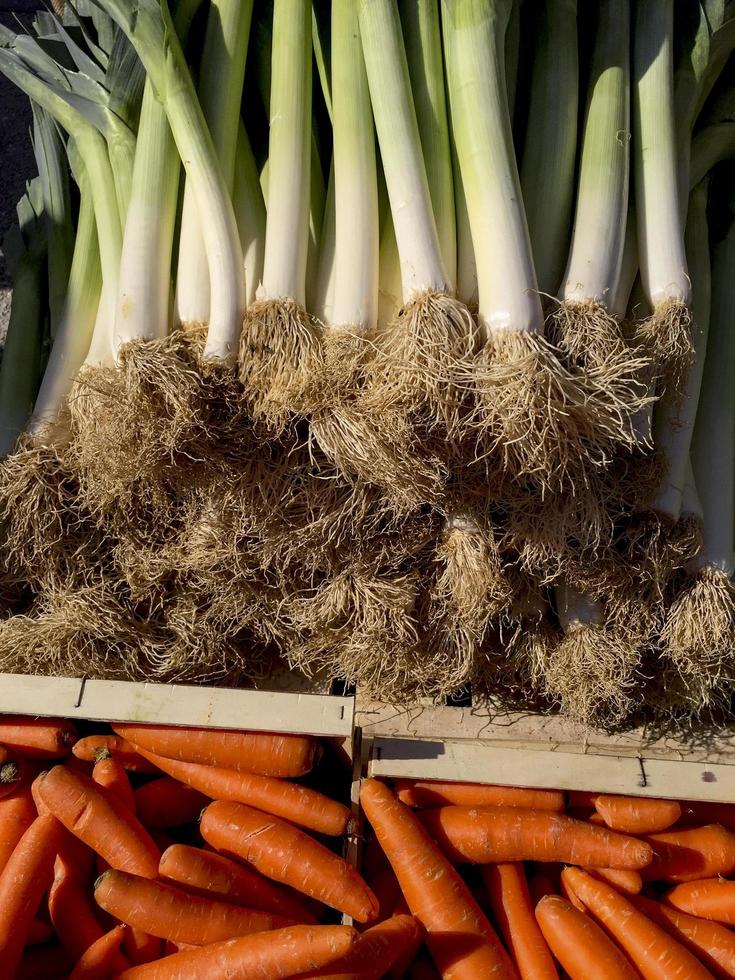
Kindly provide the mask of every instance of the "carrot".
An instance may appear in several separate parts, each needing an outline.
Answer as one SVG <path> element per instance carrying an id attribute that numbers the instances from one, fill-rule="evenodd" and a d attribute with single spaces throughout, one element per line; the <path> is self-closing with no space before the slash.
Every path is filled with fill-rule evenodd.
<path id="1" fill-rule="evenodd" d="M 173 778 L 165 776 L 153 780 L 136 790 L 134 796 L 134 805 L 139 819 L 149 829 L 171 828 L 195 821 L 209 801 L 203 794 Z"/>
<path id="2" fill-rule="evenodd" d="M 562 897 L 578 911 L 586 914 L 587 910 L 584 904 L 569 885 L 563 874 L 560 875 L 559 892 Z"/>
<path id="3" fill-rule="evenodd" d="M 230 769 L 166 759 L 141 749 L 144 756 L 171 777 L 188 785 L 211 799 L 226 800 L 245 804 L 280 817 L 307 829 L 320 833 L 338 836 L 346 831 L 351 815 L 350 810 L 345 806 L 308 787 L 287 782 L 282 779 L 254 774 L 242 773 Z"/>
<path id="4" fill-rule="evenodd" d="M 96 762 L 101 752 L 107 752 L 121 763 L 126 770 L 138 773 L 153 774 L 158 772 L 157 768 L 141 755 L 132 744 L 122 737 L 114 734 L 104 735 L 97 734 L 84 737 L 74 744 L 72 751 L 75 757 L 83 762 L 92 763 Z"/>
<path id="5" fill-rule="evenodd" d="M 256 932 L 285 927 L 293 923 L 282 917 L 209 898 L 193 895 L 173 885 L 136 876 L 121 871 L 109 870 L 98 879 L 95 886 L 95 899 L 98 905 L 118 920 L 162 939 L 201 946 Z"/>
<path id="6" fill-rule="evenodd" d="M 542 898 L 548 895 L 559 895 L 559 882 L 558 875 L 553 875 L 544 869 L 539 868 L 530 876 L 528 884 L 530 897 L 532 902 L 535 907 Z"/>
<path id="7" fill-rule="evenodd" d="M 34 918 L 31 923 L 26 938 L 26 947 L 31 946 L 43 945 L 49 941 L 54 936 L 54 931 L 51 925 L 47 922 L 38 918 Z"/>
<path id="8" fill-rule="evenodd" d="M 678 821 L 681 815 L 681 805 L 676 801 L 670 800 L 599 794 L 595 800 L 594 807 L 607 826 L 614 830 L 634 834 L 650 834 L 666 830 Z"/>
<path id="9" fill-rule="evenodd" d="M 611 885 L 621 892 L 632 895 L 639 894 L 643 886 L 643 880 L 640 873 L 635 871 L 618 869 L 585 867 L 584 870 L 596 879 L 604 881 Z"/>
<path id="10" fill-rule="evenodd" d="M 679 884 L 666 894 L 665 899 L 667 904 L 677 909 L 702 918 L 716 921 L 735 927 L 735 881 L 730 881 L 720 878 L 713 878 Z"/>
<path id="11" fill-rule="evenodd" d="M 693 953 L 718 978 L 732 978 L 735 974 L 735 936 L 729 929 L 717 923 L 686 914 L 641 896 L 637 896 L 631 900 L 638 909 L 664 929 Z"/>
<path id="12" fill-rule="evenodd" d="M 517 807 L 560 812 L 564 811 L 564 792 L 554 790 L 532 789 L 470 783 L 430 781 L 400 779 L 395 781 L 395 791 L 400 801 L 411 807 L 425 808 L 440 807 L 448 805 Z"/>
<path id="13" fill-rule="evenodd" d="M 46 774 L 40 785 L 41 797 L 51 811 L 71 832 L 85 843 L 113 867 L 147 877 L 156 877 L 160 855 L 157 847 L 142 825 L 132 813 L 122 808 L 115 808 L 114 803 L 89 779 L 62 766 L 56 766 Z"/>
<path id="14" fill-rule="evenodd" d="M 117 925 L 89 947 L 77 962 L 68 980 L 108 980 L 112 976 L 128 968 L 130 964 L 121 953 L 120 948 L 126 929 L 126 925 Z"/>
<path id="15" fill-rule="evenodd" d="M 62 757 L 69 754 L 78 736 L 74 725 L 66 720 L 49 718 L 37 719 L 22 716 L 2 715 L 0 719 L 0 744 L 15 750 L 22 755 L 29 758 L 50 759 Z"/>
<path id="16" fill-rule="evenodd" d="M 309 772 L 317 761 L 320 751 L 319 743 L 312 736 L 247 732 L 147 725 L 116 725 L 112 726 L 115 732 L 134 744 L 135 747 L 170 759 L 277 777 L 299 777 Z"/>
<path id="17" fill-rule="evenodd" d="M 132 788 L 125 769 L 120 762 L 109 755 L 101 755 L 92 770 L 92 779 L 95 784 L 103 788 L 116 803 L 135 814 L 135 801 Z"/>
<path id="18" fill-rule="evenodd" d="M 565 816 L 550 812 L 497 807 L 473 808 L 450 806 L 423 812 L 420 817 L 426 828 L 453 862 L 486 863 L 527 860 L 559 862 L 617 868 L 640 869 L 649 864 L 653 855 L 650 844 Z"/>
<path id="19" fill-rule="evenodd" d="M 682 882 L 728 874 L 735 869 L 735 835 L 715 823 L 704 827 L 673 830 L 665 833 L 650 835 L 646 838 L 654 850 L 654 857 L 650 866 L 644 870 L 643 877 L 647 880 Z"/>
<path id="20" fill-rule="evenodd" d="M 58 945 L 35 948 L 26 951 L 12 980 L 67 980 L 70 971 L 74 965 L 74 961 L 64 949 Z"/>
<path id="21" fill-rule="evenodd" d="M 579 868 L 567 868 L 562 873 L 562 877 L 594 916 L 626 953 L 645 980 L 711 980 L 711 975 L 693 955 L 666 932 L 640 912 L 631 902 L 606 883 L 596 880 Z"/>
<path id="22" fill-rule="evenodd" d="M 220 854 L 181 844 L 174 844 L 163 852 L 159 865 L 160 875 L 185 886 L 187 891 L 235 904 L 262 910 L 305 924 L 316 924 L 316 919 L 296 897 L 248 867 L 237 863 Z"/>
<path id="23" fill-rule="evenodd" d="M 52 878 L 54 862 L 60 835 L 60 825 L 52 816 L 39 816 L 28 828 L 16 846 L 0 877 L 0 963 L 5 977 L 12 977 L 21 959 L 29 929 Z"/>
<path id="24" fill-rule="evenodd" d="M 342 926 L 312 926 L 298 925 L 283 929 L 239 938 L 201 948 L 180 952 L 152 964 L 124 971 L 116 980 L 221 980 L 226 977 L 230 980 L 280 980 L 306 970 L 319 970 L 345 955 L 360 936 L 353 928 Z"/>
<path id="25" fill-rule="evenodd" d="M 487 865 L 482 868 L 482 875 L 494 920 L 500 928 L 506 946 L 522 980 L 556 980 L 558 974 L 552 956 L 535 919 L 523 866 L 519 863 L 502 863 L 495 865 Z"/>
<path id="26" fill-rule="evenodd" d="M 410 980 L 441 980 L 439 973 L 428 955 L 424 954 L 418 957 L 412 966 L 409 975 Z"/>
<path id="27" fill-rule="evenodd" d="M 409 915 L 398 915 L 390 918 L 366 931 L 345 956 L 330 964 L 328 970 L 311 971 L 299 974 L 295 980 L 318 977 L 324 980 L 364 980 L 371 977 L 385 977 L 404 953 L 413 951 L 413 959 L 421 943 L 423 931 L 417 920 Z"/>
<path id="28" fill-rule="evenodd" d="M 716 823 L 735 833 L 735 805 L 724 803 L 691 801 L 682 804 L 682 815 L 678 825 L 682 826 L 694 824 L 700 825 Z"/>
<path id="29" fill-rule="evenodd" d="M 0 873 L 2 872 L 20 839 L 36 818 L 37 812 L 30 791 L 26 789 L 21 789 L 8 798 L 0 799 Z"/>
<path id="30" fill-rule="evenodd" d="M 49 892 L 48 903 L 50 918 L 59 940 L 74 962 L 78 961 L 87 948 L 99 940 L 105 934 L 94 913 L 90 892 L 91 863 L 78 862 L 74 851 L 67 849 L 64 839 L 54 865 L 54 878 Z M 81 843 L 68 834 L 75 845 Z"/>
<path id="31" fill-rule="evenodd" d="M 548 945 L 568 976 L 573 980 L 588 980 L 593 975 L 596 980 L 639 980 L 639 975 L 621 951 L 592 919 L 559 896 L 549 895 L 541 899 L 535 909 L 536 920 Z"/>
<path id="32" fill-rule="evenodd" d="M 600 794 L 596 792 L 573 790 L 567 791 L 567 802 L 568 808 L 581 809 L 594 809 L 596 799 Z"/>
<path id="33" fill-rule="evenodd" d="M 24 777 L 24 767 L 22 759 L 16 755 L 13 751 L 5 746 L 0 745 L 0 799 L 4 798 L 11 794 L 21 783 Z"/>
<path id="34" fill-rule="evenodd" d="M 136 966 L 154 962 L 160 959 L 163 954 L 163 944 L 161 939 L 136 928 L 129 928 L 125 934 L 122 945 L 123 953 L 132 964 Z"/>
<path id="35" fill-rule="evenodd" d="M 515 969 L 484 914 L 457 872 L 439 850 L 410 809 L 396 798 L 387 786 L 374 779 L 368 779 L 361 785 L 360 800 L 364 811 L 397 877 L 412 914 L 420 921 L 427 933 L 427 944 L 444 980 L 475 980 L 480 977 L 491 976 L 497 980 L 517 977 Z"/>
<path id="36" fill-rule="evenodd" d="M 379 918 L 384 919 L 396 913 L 397 904 L 402 897 L 399 883 L 386 857 L 375 836 L 371 834 L 368 840 L 362 860 L 363 874 L 367 882 L 377 897 L 380 909 Z"/>
<path id="37" fill-rule="evenodd" d="M 351 916 L 359 922 L 371 922 L 379 912 L 377 900 L 358 873 L 343 859 L 292 825 L 239 803 L 216 801 L 208 806 L 202 817 L 200 831 L 205 840 L 227 855 L 241 858 L 254 866 L 262 875 L 287 885 Z"/>

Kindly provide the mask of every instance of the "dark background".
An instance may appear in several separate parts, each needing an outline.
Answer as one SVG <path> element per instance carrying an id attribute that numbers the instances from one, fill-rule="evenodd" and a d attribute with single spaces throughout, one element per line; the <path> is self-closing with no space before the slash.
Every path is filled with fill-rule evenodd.
<path id="1" fill-rule="evenodd" d="M 0 241 L 15 218 L 15 204 L 23 192 L 26 180 L 34 175 L 35 170 L 29 135 L 31 116 L 27 99 L 0 74 Z M 42 0 L 0 0 L 0 23 L 12 27 L 19 16 L 27 20 L 32 13 L 42 5 Z M 4 335 L 10 303 L 10 283 L 4 261 L 0 255 L 0 336 Z"/>

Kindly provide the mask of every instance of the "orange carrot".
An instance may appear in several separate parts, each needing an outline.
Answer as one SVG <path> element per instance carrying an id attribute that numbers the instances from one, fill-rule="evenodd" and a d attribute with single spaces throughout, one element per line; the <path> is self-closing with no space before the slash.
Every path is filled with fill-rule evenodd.
<path id="1" fill-rule="evenodd" d="M 431 840 L 410 809 L 398 800 L 385 785 L 374 779 L 369 779 L 363 783 L 360 795 L 362 807 L 397 877 L 412 914 L 421 922 L 427 934 L 427 944 L 444 980 L 476 980 L 480 977 L 491 976 L 496 980 L 516 978 L 517 973 L 489 923 L 460 876 Z"/>
<path id="2" fill-rule="evenodd" d="M 643 880 L 640 873 L 635 871 L 618 869 L 585 867 L 584 870 L 595 878 L 606 882 L 614 887 L 619 891 L 631 895 L 635 895 L 639 894 L 643 886 Z"/>
<path id="3" fill-rule="evenodd" d="M 41 797 L 54 815 L 76 836 L 83 841 L 113 867 L 146 877 L 157 877 L 160 852 L 146 830 L 132 813 L 118 807 L 89 779 L 62 766 L 56 766 L 45 775 L 40 785 Z"/>
<path id="4" fill-rule="evenodd" d="M 230 980 L 280 980 L 308 970 L 321 969 L 345 955 L 360 936 L 353 928 L 342 926 L 311 926 L 299 925 L 265 933 L 256 934 L 174 954 L 152 964 L 124 971 L 116 980 L 221 980 L 226 977 Z"/>
<path id="5" fill-rule="evenodd" d="M 279 928 L 292 924 L 289 920 L 263 912 L 188 893 L 173 885 L 112 870 L 99 877 L 95 886 L 95 899 L 98 905 L 119 921 L 165 940 L 201 946 L 252 933 Z"/>
<path id="6" fill-rule="evenodd" d="M 108 980 L 112 976 L 128 968 L 130 964 L 121 953 L 120 948 L 126 929 L 126 925 L 117 925 L 88 948 L 77 962 L 68 980 Z"/>
<path id="7" fill-rule="evenodd" d="M 590 980 L 592 975 L 597 980 L 639 980 L 639 975 L 621 951 L 592 919 L 559 896 L 549 895 L 541 899 L 535 908 L 537 922 L 548 945 L 568 976 L 573 980 Z"/>
<path id="8" fill-rule="evenodd" d="M 262 910 L 304 924 L 316 924 L 316 919 L 296 897 L 248 867 L 217 853 L 181 844 L 174 844 L 163 853 L 159 865 L 159 875 L 186 886 L 186 891 L 238 905 Z"/>
<path id="9" fill-rule="evenodd" d="M 407 951 L 413 950 L 414 957 L 421 942 L 423 931 L 417 920 L 409 915 L 401 915 L 390 918 L 366 931 L 345 956 L 330 964 L 328 970 L 309 971 L 298 975 L 298 980 L 317 977 L 323 980 L 360 980 L 369 977 L 386 977 L 400 957 Z"/>
<path id="10" fill-rule="evenodd" d="M 203 794 L 171 777 L 165 776 L 149 782 L 135 791 L 134 804 L 139 819 L 149 829 L 171 828 L 196 821 L 209 800 Z"/>
<path id="11" fill-rule="evenodd" d="M 440 976 L 432 961 L 427 954 L 420 954 L 410 969 L 409 976 L 410 980 L 441 980 Z"/>
<path id="12" fill-rule="evenodd" d="M 666 830 L 678 821 L 681 815 L 681 806 L 677 801 L 669 800 L 598 794 L 595 799 L 595 809 L 607 826 L 614 830 L 634 834 L 650 834 Z"/>
<path id="13" fill-rule="evenodd" d="M 363 874 L 366 881 L 376 896 L 380 908 L 379 919 L 385 919 L 396 913 L 397 904 L 402 897 L 400 886 L 393 870 L 375 836 L 371 834 L 368 839 L 362 861 Z"/>
<path id="14" fill-rule="evenodd" d="M 729 830 L 735 832 L 735 805 L 726 803 L 690 801 L 682 804 L 682 815 L 678 826 L 693 825 L 701 825 L 714 823 L 719 824 Z"/>
<path id="15" fill-rule="evenodd" d="M 0 876 L 0 963 L 6 977 L 12 976 L 21 959 L 29 929 L 39 907 L 43 896 L 51 881 L 60 833 L 60 825 L 52 816 L 39 816 L 22 836 Z"/>
<path id="16" fill-rule="evenodd" d="M 135 814 L 135 801 L 132 788 L 125 769 L 120 762 L 110 755 L 101 754 L 93 769 L 92 776 L 93 782 L 104 789 L 114 801 Z"/>
<path id="17" fill-rule="evenodd" d="M 77 860 L 77 851 L 68 848 L 64 838 L 54 865 L 54 876 L 48 899 L 49 914 L 57 936 L 75 963 L 90 946 L 99 940 L 104 933 L 94 913 L 90 892 L 90 881 L 92 865 L 88 860 Z M 75 845 L 81 843 L 65 831 Z"/>
<path id="18" fill-rule="evenodd" d="M 523 866 L 519 863 L 502 863 L 494 865 L 487 865 L 482 868 L 482 875 L 494 920 L 500 928 L 506 946 L 522 980 L 556 980 L 558 974 L 552 957 L 534 916 Z"/>
<path id="19" fill-rule="evenodd" d="M 643 876 L 646 880 L 682 882 L 728 874 L 735 869 L 735 835 L 715 823 L 704 827 L 677 829 L 665 833 L 650 835 L 646 838 L 654 850 L 654 857 L 650 866 L 645 869 Z"/>
<path id="20" fill-rule="evenodd" d="M 424 825 L 452 861 L 484 864 L 497 862 L 530 860 L 559 862 L 617 868 L 640 869 L 649 864 L 652 857 L 651 847 L 644 842 L 555 813 L 499 807 L 475 808 L 449 806 L 422 812 L 420 817 Z"/>
<path id="21" fill-rule="evenodd" d="M 151 963 L 159 960 L 163 954 L 163 943 L 161 939 L 136 928 L 129 928 L 126 932 L 123 940 L 122 949 L 125 956 L 135 966 Z"/>
<path id="22" fill-rule="evenodd" d="M 720 878 L 714 878 L 679 884 L 666 894 L 665 899 L 667 904 L 677 909 L 702 918 L 716 921 L 735 927 L 735 882 Z"/>
<path id="23" fill-rule="evenodd" d="M 688 950 L 642 913 L 627 899 L 606 883 L 596 880 L 579 868 L 567 868 L 562 873 L 562 877 L 594 916 L 625 952 L 645 980 L 711 980 L 711 974 Z"/>
<path id="24" fill-rule="evenodd" d="M 440 807 L 448 805 L 459 805 L 475 807 L 496 806 L 511 807 L 562 812 L 564 808 L 564 792 L 554 790 L 532 789 L 470 783 L 430 781 L 400 779 L 395 781 L 395 791 L 400 801 L 411 807 L 426 808 Z"/>
<path id="25" fill-rule="evenodd" d="M 20 839 L 36 818 L 37 812 L 30 791 L 26 789 L 21 789 L 8 798 L 0 799 L 0 873 L 2 872 Z"/>
<path id="26" fill-rule="evenodd" d="M 287 782 L 282 779 L 209 766 L 166 759 L 141 749 L 144 756 L 164 772 L 212 799 L 239 802 L 280 817 L 307 829 L 320 833 L 338 836 L 346 831 L 351 815 L 347 807 L 308 787 Z"/>
<path id="27" fill-rule="evenodd" d="M 566 878 L 561 873 L 559 885 L 559 894 L 570 904 L 577 910 L 585 914 L 587 910 L 584 904 L 569 885 Z"/>
<path id="28" fill-rule="evenodd" d="M 25 945 L 30 946 L 42 945 L 48 942 L 54 936 L 54 931 L 51 925 L 47 922 L 38 918 L 34 918 L 29 927 Z"/>
<path id="29" fill-rule="evenodd" d="M 92 735 L 82 738 L 74 745 L 72 750 L 75 757 L 83 762 L 92 763 L 96 762 L 101 752 L 107 752 L 121 763 L 126 770 L 138 773 L 153 774 L 158 772 L 157 768 L 141 755 L 130 742 L 118 735 L 111 734 L 107 735 Z"/>
<path id="30" fill-rule="evenodd" d="M 664 929 L 693 953 L 718 978 L 732 978 L 735 974 L 735 935 L 732 931 L 720 924 L 689 915 L 641 896 L 637 896 L 631 900 L 638 909 Z"/>
<path id="31" fill-rule="evenodd" d="M 209 805 L 202 816 L 200 831 L 204 839 L 229 857 L 238 857 L 252 865 L 265 876 L 293 888 L 351 916 L 359 922 L 372 922 L 378 914 L 378 901 L 358 873 L 343 859 L 291 824 L 242 804 L 219 800 Z"/>
<path id="32" fill-rule="evenodd" d="M 139 748 L 170 759 L 277 777 L 299 777 L 309 772 L 317 760 L 320 750 L 318 742 L 310 736 L 247 732 L 147 725 L 116 725 L 112 729 Z"/>
<path id="33" fill-rule="evenodd" d="M 70 722 L 60 719 L 47 718 L 37 719 L 20 716 L 2 715 L 0 719 L 0 744 L 15 750 L 20 754 L 29 758 L 49 759 L 62 757 L 70 753 L 77 738 L 77 733 L 74 725 Z"/>

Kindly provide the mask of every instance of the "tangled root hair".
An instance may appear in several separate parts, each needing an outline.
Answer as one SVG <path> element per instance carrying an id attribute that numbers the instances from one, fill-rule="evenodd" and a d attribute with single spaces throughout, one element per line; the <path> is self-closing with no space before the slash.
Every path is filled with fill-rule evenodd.
<path id="1" fill-rule="evenodd" d="M 693 340 L 694 326 L 693 318 L 689 307 L 679 301 L 671 301 L 654 310 L 653 314 L 640 325 L 637 332 L 637 340 L 646 350 L 650 351 L 654 363 L 658 366 L 659 374 L 663 387 L 682 397 L 687 374 L 694 361 L 695 352 Z"/>
<path id="2" fill-rule="evenodd" d="M 613 363 L 621 376 L 633 377 L 647 367 L 647 361 L 642 352 L 631 346 L 624 336 L 619 321 L 600 303 L 592 301 L 584 302 L 566 302 L 559 303 L 547 321 L 547 335 L 552 343 L 556 346 L 569 369 L 609 369 Z"/>

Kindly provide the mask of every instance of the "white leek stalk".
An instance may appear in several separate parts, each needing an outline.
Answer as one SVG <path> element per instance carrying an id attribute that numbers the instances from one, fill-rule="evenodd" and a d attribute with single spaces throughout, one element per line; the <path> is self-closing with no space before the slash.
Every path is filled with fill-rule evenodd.
<path id="1" fill-rule="evenodd" d="M 534 54 L 529 106 L 521 170 L 521 184 L 539 288 L 543 295 L 555 296 L 561 283 L 570 228 L 575 181 L 579 79 L 576 0 L 548 0 L 540 10 Z"/>
<path id="2" fill-rule="evenodd" d="M 330 166 L 321 236 L 318 251 L 318 269 L 317 280 L 313 290 L 314 294 L 310 308 L 318 321 L 324 325 L 334 324 L 333 310 L 336 287 L 336 222 L 335 199 L 335 166 L 333 156 Z"/>
<path id="3" fill-rule="evenodd" d="M 632 150 L 635 163 L 635 192 L 642 285 L 653 312 L 640 331 L 641 339 L 650 346 L 659 362 L 665 381 L 677 390 L 693 355 L 689 306 L 691 293 L 684 243 L 684 231 L 678 185 L 676 123 L 674 114 L 673 63 L 673 0 L 637 0 L 633 35 L 634 39 L 633 134 Z"/>
<path id="4" fill-rule="evenodd" d="M 228 186 L 194 90 L 193 84 L 165 0 L 138 0 L 133 8 L 121 0 L 98 0 L 100 4 L 126 33 L 137 52 L 165 109 L 177 147 L 195 196 L 198 212 L 206 216 L 202 228 L 210 275 L 210 315 L 204 357 L 225 363 L 235 361 L 244 308 L 244 282 L 242 252 Z"/>
<path id="5" fill-rule="evenodd" d="M 444 267 L 452 292 L 457 278 L 457 243 L 452 165 L 443 66 L 439 0 L 398 0 L 411 86 L 434 215 Z"/>
<path id="6" fill-rule="evenodd" d="M 208 16 L 199 79 L 198 98 L 212 138 L 226 184 L 231 194 L 233 190 L 240 110 L 253 0 L 212 0 Z M 210 298 L 209 271 L 201 225 L 207 220 L 206 211 L 200 219 L 193 189 L 187 179 L 184 190 L 176 283 L 175 320 L 183 324 L 207 323 L 209 319 Z"/>
<path id="7" fill-rule="evenodd" d="M 254 301 L 257 289 L 262 279 L 264 255 L 266 216 L 265 204 L 260 184 L 257 166 L 247 134 L 241 120 L 239 128 L 234 177 L 233 202 L 243 254 L 245 278 L 245 296 L 248 305 Z"/>
<path id="8" fill-rule="evenodd" d="M 40 437 L 53 427 L 64 405 L 79 371 L 87 356 L 96 322 L 102 284 L 102 278 L 95 220 L 88 175 L 78 166 L 77 177 L 80 187 L 80 200 L 73 256 L 66 296 L 61 319 L 27 430 L 31 436 Z"/>

